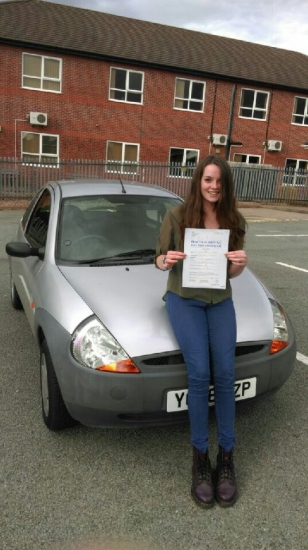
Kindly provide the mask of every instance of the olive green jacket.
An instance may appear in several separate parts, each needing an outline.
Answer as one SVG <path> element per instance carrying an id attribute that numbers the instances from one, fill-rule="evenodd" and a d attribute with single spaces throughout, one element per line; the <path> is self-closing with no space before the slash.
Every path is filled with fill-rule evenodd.
<path id="1" fill-rule="evenodd" d="M 184 298 L 196 299 L 213 304 L 218 303 L 228 298 L 232 297 L 232 291 L 229 278 L 226 273 L 226 289 L 220 289 L 190 288 L 182 286 L 182 281 L 183 261 L 179 260 L 169 273 L 166 292 L 170 291 Z M 157 240 L 156 253 L 156 257 L 163 254 L 167 254 L 168 250 L 173 250 L 184 251 L 184 244 L 181 235 L 180 226 L 182 219 L 181 206 L 176 206 L 167 212 L 163 221 L 160 234 Z M 245 230 L 246 223 L 244 218 L 241 218 L 241 227 Z"/>

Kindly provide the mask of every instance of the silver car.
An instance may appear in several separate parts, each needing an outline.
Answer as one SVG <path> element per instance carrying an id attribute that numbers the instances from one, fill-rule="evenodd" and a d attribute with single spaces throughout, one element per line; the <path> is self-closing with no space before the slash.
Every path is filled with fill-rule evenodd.
<path id="1" fill-rule="evenodd" d="M 79 422 L 91 427 L 156 425 L 179 422 L 187 419 L 187 382 L 185 364 L 169 322 L 163 297 L 165 292 L 168 274 L 155 268 L 153 264 L 157 236 L 166 211 L 181 201 L 178 196 L 162 188 L 119 181 L 79 180 L 49 182 L 34 198 L 22 217 L 14 239 L 5 246 L 10 264 L 12 306 L 17 309 L 23 308 L 40 351 L 41 394 L 43 418 L 48 429 L 59 430 Z M 232 283 L 237 322 L 236 373 L 235 395 L 238 401 L 257 398 L 280 388 L 292 373 L 296 352 L 296 344 L 293 330 L 287 315 L 268 289 L 247 268 Z M 214 403 L 214 390 L 211 386 L 210 404 Z"/>

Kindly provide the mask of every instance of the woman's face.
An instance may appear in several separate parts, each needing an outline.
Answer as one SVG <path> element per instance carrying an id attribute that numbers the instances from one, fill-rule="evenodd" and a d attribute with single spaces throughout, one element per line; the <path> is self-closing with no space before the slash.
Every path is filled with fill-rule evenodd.
<path id="1" fill-rule="evenodd" d="M 203 174 L 201 180 L 201 194 L 204 202 L 214 204 L 219 200 L 221 191 L 221 170 L 217 165 L 213 164 L 208 164 L 204 169 Z"/>

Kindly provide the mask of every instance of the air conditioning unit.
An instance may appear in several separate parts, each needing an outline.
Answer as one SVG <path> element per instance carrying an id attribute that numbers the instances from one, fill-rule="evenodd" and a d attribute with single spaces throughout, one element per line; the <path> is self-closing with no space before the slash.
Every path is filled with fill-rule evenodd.
<path id="1" fill-rule="evenodd" d="M 267 145 L 268 152 L 269 151 L 281 151 L 282 147 L 282 141 L 272 140 L 268 140 Z"/>
<path id="2" fill-rule="evenodd" d="M 226 145 L 227 143 L 227 135 L 219 134 L 213 134 L 212 137 L 212 144 L 215 145 Z"/>
<path id="3" fill-rule="evenodd" d="M 43 126 L 47 126 L 47 115 L 46 113 L 36 112 L 30 112 L 30 124 L 34 125 Z"/>

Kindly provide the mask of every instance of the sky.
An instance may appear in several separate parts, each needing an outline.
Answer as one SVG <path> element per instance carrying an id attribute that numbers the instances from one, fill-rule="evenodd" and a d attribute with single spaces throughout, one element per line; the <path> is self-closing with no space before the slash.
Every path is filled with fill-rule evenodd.
<path id="1" fill-rule="evenodd" d="M 308 0 L 167 0 L 49 0 L 58 3 L 139 19 L 212 34 L 300 52 L 308 55 Z"/>

